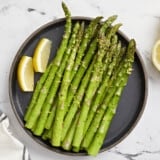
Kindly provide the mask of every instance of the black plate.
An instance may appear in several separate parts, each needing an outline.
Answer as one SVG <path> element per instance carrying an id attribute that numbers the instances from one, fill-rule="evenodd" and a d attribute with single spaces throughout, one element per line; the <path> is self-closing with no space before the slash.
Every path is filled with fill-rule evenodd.
<path id="1" fill-rule="evenodd" d="M 127 136 L 135 126 L 142 114 L 146 102 L 147 92 L 147 82 L 146 73 L 141 59 L 138 51 L 136 51 L 135 60 L 132 74 L 130 75 L 128 83 L 124 90 L 123 94 L 120 101 L 116 115 L 113 120 L 107 136 L 101 149 L 102 152 L 112 147 L 117 144 Z M 80 153 L 67 152 L 59 148 L 53 148 L 50 144 L 35 136 L 28 130 L 24 127 L 24 123 L 23 118 L 26 108 L 27 104 L 28 104 L 31 97 L 31 93 L 25 93 L 21 91 L 17 83 L 17 77 L 16 72 L 18 63 L 22 55 L 32 56 L 35 47 L 39 39 L 43 37 L 46 37 L 52 40 L 54 46 L 52 52 L 50 59 L 51 60 L 56 52 L 62 37 L 64 31 L 65 19 L 59 19 L 49 23 L 41 27 L 37 30 L 23 43 L 18 52 L 12 64 L 10 72 L 9 83 L 9 92 L 11 104 L 15 114 L 23 129 L 37 142 L 47 148 L 60 153 L 72 155 L 86 155 L 85 151 Z M 73 22 L 77 21 L 77 20 L 81 21 L 85 21 L 86 25 L 90 22 L 91 18 L 79 17 L 73 17 Z M 128 44 L 128 38 L 123 34 L 119 31 L 118 35 L 124 44 Z M 36 74 L 35 82 L 39 78 L 40 74 Z"/>

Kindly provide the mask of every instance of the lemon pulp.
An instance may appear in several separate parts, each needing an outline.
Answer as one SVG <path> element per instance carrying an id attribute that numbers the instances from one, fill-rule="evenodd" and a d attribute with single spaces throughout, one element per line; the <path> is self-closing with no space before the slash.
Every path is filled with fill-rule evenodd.
<path id="1" fill-rule="evenodd" d="M 160 40 L 159 40 L 154 44 L 152 54 L 152 61 L 155 67 L 160 71 Z"/>
<path id="2" fill-rule="evenodd" d="M 38 43 L 35 49 L 33 56 L 33 65 L 35 72 L 39 72 L 44 73 L 46 69 L 49 59 L 49 58 L 51 51 L 52 41 L 46 38 L 42 38 Z"/>
<path id="3" fill-rule="evenodd" d="M 22 91 L 28 92 L 33 91 L 34 87 L 34 73 L 33 64 L 32 57 L 26 56 L 22 56 L 18 65 L 17 75 L 18 81 L 18 83 Z"/>

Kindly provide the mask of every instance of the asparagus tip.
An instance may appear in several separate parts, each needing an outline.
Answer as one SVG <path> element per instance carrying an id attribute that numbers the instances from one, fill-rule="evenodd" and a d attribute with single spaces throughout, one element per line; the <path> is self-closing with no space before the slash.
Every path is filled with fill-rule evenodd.
<path id="1" fill-rule="evenodd" d="M 69 10 L 66 4 L 62 1 L 62 7 L 64 12 L 66 16 L 70 16 L 71 15 Z"/>

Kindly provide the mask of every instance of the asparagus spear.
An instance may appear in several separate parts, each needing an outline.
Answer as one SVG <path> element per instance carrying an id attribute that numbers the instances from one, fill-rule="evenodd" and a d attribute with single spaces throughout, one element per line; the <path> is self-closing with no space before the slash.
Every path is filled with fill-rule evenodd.
<path id="1" fill-rule="evenodd" d="M 43 141 L 44 140 L 47 140 L 48 139 L 47 135 L 49 130 L 45 130 L 42 136 Z"/>
<path id="2" fill-rule="evenodd" d="M 107 131 L 109 127 L 113 117 L 114 115 L 112 110 L 111 112 L 111 108 L 113 108 L 118 105 L 119 99 L 120 99 L 120 95 L 118 96 L 119 95 L 114 95 L 114 96 L 110 102 L 111 103 L 107 106 L 109 107 L 106 113 L 103 118 L 100 126 L 96 134 L 96 135 L 90 145 L 88 149 L 87 147 L 87 150 L 88 154 L 93 156 L 97 155 L 98 152 L 103 143 L 103 141 L 105 137 L 106 134 L 105 134 Z M 105 121 L 105 125 L 104 123 Z M 121 89 L 122 91 L 122 88 Z"/>
<path id="3" fill-rule="evenodd" d="M 46 121 L 45 125 L 45 129 L 50 129 L 52 125 L 55 115 L 57 103 L 57 99 L 58 99 L 56 96 L 55 102 L 52 107 L 51 111 Z"/>
<path id="4" fill-rule="evenodd" d="M 100 108 L 96 113 L 94 117 L 95 117 L 92 122 L 83 140 L 82 146 L 84 147 L 82 148 L 87 148 L 91 142 L 98 127 L 104 113 L 106 108 L 107 108 L 110 101 L 116 91 L 119 86 L 121 87 L 121 83 L 123 83 L 123 77 L 125 77 L 125 75 L 128 69 L 129 64 L 128 63 L 128 58 L 127 55 L 124 61 L 121 61 L 120 65 L 117 65 L 117 67 L 119 67 L 114 73 L 111 78 L 108 90 L 107 91 L 105 94 L 103 101 L 103 104 L 100 104 Z M 133 58 L 132 56 L 131 58 Z"/>
<path id="5" fill-rule="evenodd" d="M 82 107 L 80 114 L 79 120 L 78 121 L 78 125 L 76 127 L 75 135 L 73 141 L 73 146 L 75 147 L 79 147 L 83 136 L 83 130 L 86 118 L 87 118 L 87 116 L 89 108 L 92 98 L 95 93 L 98 86 L 101 80 L 102 74 L 103 74 L 102 70 L 103 66 L 102 65 L 101 60 L 104 56 L 105 52 L 103 47 L 100 47 L 102 48 L 98 50 L 98 57 L 96 63 L 95 62 L 94 67 L 90 82 L 88 87 L 87 88 L 83 102 L 81 107 Z"/>
<path id="6" fill-rule="evenodd" d="M 29 115 L 28 120 L 25 125 L 25 127 L 31 129 L 36 121 L 41 112 L 41 109 L 49 91 L 50 87 L 55 76 L 55 74 L 59 67 L 61 63 L 61 61 L 67 46 L 71 31 L 71 16 L 69 11 L 66 5 L 62 2 L 62 7 L 66 16 L 65 34 L 64 35 L 62 41 L 55 57 L 53 60 L 53 64 L 50 71 L 48 76 L 39 94 L 38 98 L 34 107 L 32 110 L 31 114 Z"/>
<path id="7" fill-rule="evenodd" d="M 95 33 L 97 30 L 98 23 L 99 23 L 102 18 L 103 17 L 96 17 L 89 25 L 84 34 L 84 36 L 79 49 L 78 51 L 74 65 L 71 76 L 71 82 L 76 73 L 83 57 L 88 45 L 95 34 Z"/>
<path id="8" fill-rule="evenodd" d="M 65 69 L 66 65 L 69 55 L 71 52 L 71 51 L 75 44 L 76 38 L 76 36 L 80 27 L 79 23 L 75 24 L 75 25 L 73 29 L 73 32 L 71 36 L 71 38 L 68 45 L 66 53 L 59 69 L 56 74 L 56 77 L 55 77 L 51 87 L 51 90 L 46 101 L 48 101 L 47 105 L 48 104 L 49 104 L 53 103 L 55 95 L 58 89 L 61 79 L 63 75 L 63 73 Z M 55 112 L 55 108 L 54 108 L 52 113 L 49 116 L 45 125 L 46 130 L 47 129 L 51 127 L 52 119 L 55 113 L 53 112 Z M 52 103 L 49 103 L 50 102 Z"/>
<path id="9" fill-rule="evenodd" d="M 65 69 L 68 58 L 69 57 L 71 52 L 75 45 L 76 41 L 76 37 L 78 33 L 79 27 L 80 29 L 80 24 L 77 22 L 74 27 L 73 30 L 73 32 L 69 41 L 69 43 L 65 53 L 63 61 L 62 60 L 61 65 L 58 70 L 50 88 L 48 95 L 43 105 L 41 113 L 39 117 L 39 121 L 38 121 L 36 129 L 34 130 L 34 134 L 37 135 L 41 135 L 44 129 L 45 124 L 48 116 L 48 114 L 52 105 L 57 91 L 62 77 L 63 73 Z"/>
<path id="10" fill-rule="evenodd" d="M 77 111 L 82 99 L 85 92 L 86 87 L 88 83 L 92 69 L 92 68 L 94 64 L 96 59 L 97 55 L 95 55 L 96 57 L 94 57 L 94 60 L 93 60 L 91 65 L 87 71 L 84 78 L 83 79 L 79 88 L 78 89 L 77 94 L 76 94 L 71 106 L 65 118 L 63 127 L 62 138 L 61 138 L 63 142 L 63 140 L 71 124 L 72 120 L 74 116 Z M 104 26 L 102 31 L 104 32 Z"/>
<path id="11" fill-rule="evenodd" d="M 79 112 L 78 114 L 77 112 L 76 117 L 68 132 L 66 136 L 65 137 L 65 138 L 62 143 L 62 148 L 65 150 L 71 150 L 72 144 L 72 142 L 74 134 L 78 120 L 79 116 Z"/>
<path id="12" fill-rule="evenodd" d="M 89 82 L 91 74 L 92 74 L 92 70 L 96 59 L 97 57 L 97 55 L 95 55 L 93 60 L 88 69 L 86 72 L 85 76 L 83 78 L 81 84 L 78 89 L 77 93 L 75 95 L 74 99 L 66 116 L 64 120 L 63 130 L 61 140 L 63 141 L 67 133 L 73 119 L 78 109 L 78 106 L 79 108 L 81 102 L 87 86 Z"/>
<path id="13" fill-rule="evenodd" d="M 79 152 L 80 151 L 80 147 L 72 147 L 72 151 L 75 152 Z"/>
<path id="14" fill-rule="evenodd" d="M 97 47 L 97 39 L 95 38 L 90 45 L 89 48 L 88 52 L 86 53 L 86 57 L 85 55 L 83 62 L 82 60 L 82 65 L 81 65 L 72 81 L 70 86 L 69 89 L 66 101 L 65 102 L 65 109 L 66 107 L 65 113 L 65 115 L 69 107 L 70 106 L 74 96 L 76 92 L 80 82 L 81 82 L 81 80 L 86 70 L 87 69 L 90 62 L 91 61 Z"/>
<path id="15" fill-rule="evenodd" d="M 52 66 L 52 62 L 47 68 L 44 74 L 43 73 L 40 79 L 39 79 L 37 83 L 33 94 L 29 105 L 27 108 L 27 110 L 25 114 L 24 119 L 26 122 L 28 120 L 29 116 L 31 113 L 32 109 L 34 106 L 39 95 L 39 93 L 41 89 L 44 84 L 46 79 L 47 79 L 49 73 Z"/>
<path id="16" fill-rule="evenodd" d="M 52 132 L 52 128 L 48 129 L 45 129 L 41 137 L 42 137 L 43 140 L 49 140 L 50 141 L 51 140 Z"/>
<path id="17" fill-rule="evenodd" d="M 103 100 L 103 104 L 99 103 L 98 106 L 92 106 L 91 111 L 89 113 L 85 128 L 86 135 L 85 136 L 83 140 L 82 145 L 83 148 L 87 148 L 91 142 L 97 129 L 97 125 L 98 126 L 100 122 L 104 112 L 108 104 L 115 92 L 117 88 L 117 87 L 121 81 L 120 80 L 123 75 L 122 69 L 123 67 L 123 63 L 119 65 L 120 69 L 116 70 L 113 74 L 112 78 L 110 78 L 108 86 L 108 90 L 104 91 L 104 95 L 101 101 Z M 99 106 L 101 109 L 96 110 Z M 104 84 L 103 82 L 102 86 L 102 88 Z M 110 86 L 114 86 L 115 87 L 110 87 Z M 92 103 L 95 104 L 95 101 Z M 114 78 L 115 79 L 115 83 L 114 80 Z M 118 79 L 118 83 L 117 81 Z M 94 115 L 94 119 L 93 117 Z M 92 116 L 92 120 L 91 118 Z M 116 80 L 115 78 L 116 77 Z M 101 87 L 100 88 L 101 90 Z"/>
<path id="18" fill-rule="evenodd" d="M 127 83 L 129 75 L 130 75 L 132 70 L 132 66 L 134 61 L 135 45 L 135 41 L 133 40 L 132 39 L 129 43 L 129 45 L 127 51 L 127 57 L 124 61 L 124 66 L 123 66 L 125 70 L 126 71 L 122 74 L 121 72 L 123 72 L 123 68 L 118 75 L 120 76 L 121 75 L 122 77 L 120 85 L 117 88 L 116 92 L 110 102 L 107 104 L 104 103 L 104 105 L 108 105 L 108 109 L 106 109 L 104 116 L 98 129 L 95 135 L 93 140 L 87 149 L 88 154 L 92 155 L 96 155 L 101 147 L 103 143 L 105 137 L 108 130 L 113 117 L 115 115 L 119 100 L 123 90 Z M 119 80 L 120 79 L 117 79 L 117 84 Z M 102 107 L 101 109 L 103 109 Z"/>
<path id="19" fill-rule="evenodd" d="M 75 136 L 74 137 L 73 142 L 73 146 L 75 147 L 79 147 L 81 143 L 83 137 L 84 127 L 87 117 L 88 113 L 91 103 L 93 97 L 102 79 L 103 71 L 103 65 L 102 60 L 105 55 L 106 48 L 107 50 L 109 46 L 109 42 L 108 42 L 111 36 L 114 35 L 117 30 L 120 26 L 119 24 L 115 26 L 111 29 L 111 31 L 107 36 L 107 40 L 104 36 L 103 27 L 101 29 L 99 35 L 100 33 L 100 38 L 102 38 L 103 39 L 99 39 L 99 44 L 98 57 L 96 62 L 94 66 L 94 71 L 91 78 L 91 81 L 86 91 L 86 92 L 83 103 L 82 102 L 82 107 L 79 119 L 79 125 L 76 126 Z M 105 42 L 107 41 L 108 43 Z M 106 66 L 105 64 L 105 66 L 104 69 Z"/>
<path id="20" fill-rule="evenodd" d="M 65 72 L 64 73 L 63 79 L 61 84 L 59 93 L 58 98 L 57 108 L 56 111 L 55 120 L 53 125 L 53 129 L 52 140 L 51 142 L 53 146 L 60 146 L 61 140 L 62 128 L 64 116 L 65 108 L 65 101 L 67 96 L 68 88 L 70 84 L 71 80 L 71 73 L 74 63 L 75 58 L 76 56 L 77 50 L 79 46 L 83 35 L 84 27 L 84 23 L 82 23 L 77 39 L 77 41 L 68 60 L 68 61 Z"/>
<path id="21" fill-rule="evenodd" d="M 47 136 L 47 137 L 50 141 L 52 137 L 52 131 L 53 131 L 51 127 L 48 131 Z"/>
<path id="22" fill-rule="evenodd" d="M 104 97 L 106 90 L 107 92 L 107 86 L 108 88 L 110 78 L 112 74 L 112 72 L 114 68 L 117 63 L 118 59 L 122 58 L 121 57 L 120 54 L 121 48 L 121 44 L 120 41 L 118 45 L 112 45 L 111 47 L 111 51 L 109 52 L 113 52 L 114 55 L 113 56 L 112 62 L 110 64 L 105 74 L 100 86 L 97 91 L 94 97 L 94 100 L 92 101 L 91 108 L 89 112 L 87 120 L 85 124 L 84 134 L 84 136 L 89 127 L 96 111 L 99 105 L 102 101 Z M 112 55 L 112 53 L 107 54 L 110 55 Z"/>
<path id="23" fill-rule="evenodd" d="M 83 77 L 84 74 L 95 52 L 95 50 L 97 46 L 97 38 L 95 38 L 90 45 L 89 49 L 84 58 L 82 62 L 82 64 L 79 68 L 73 79 L 72 83 L 69 89 L 69 91 L 67 97 L 66 103 L 65 105 L 67 109 L 70 105 L 76 92 L 82 77 Z M 113 22 L 117 17 L 116 15 L 109 17 L 104 23 L 103 29 L 102 32 L 105 32 L 106 28 L 108 28 Z"/>

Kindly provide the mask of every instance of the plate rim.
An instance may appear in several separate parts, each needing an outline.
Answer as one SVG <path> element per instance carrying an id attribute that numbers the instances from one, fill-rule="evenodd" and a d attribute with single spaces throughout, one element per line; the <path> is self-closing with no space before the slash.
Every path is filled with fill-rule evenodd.
<path id="1" fill-rule="evenodd" d="M 29 41 L 41 31 L 50 26 L 60 22 L 65 21 L 66 18 L 65 17 L 63 18 L 59 18 L 44 24 L 39 27 L 32 32 L 23 42 L 20 46 L 13 59 L 11 63 L 9 75 L 9 83 L 8 87 L 9 99 L 11 106 L 12 109 L 19 123 L 23 129 L 32 140 L 44 147 L 44 146 L 48 149 L 53 152 L 53 151 L 60 154 L 71 156 L 90 156 L 85 152 L 81 152 L 77 153 L 64 151 L 59 149 L 60 148 L 52 147 L 48 146 L 48 145 L 43 143 L 36 139 L 37 140 L 35 140 L 33 135 L 25 128 L 23 123 L 18 114 L 15 107 L 13 99 L 13 95 L 11 91 L 12 86 L 12 82 L 13 72 L 18 58 L 23 49 Z M 106 151 L 112 148 L 117 145 L 121 142 L 131 133 L 138 123 L 141 118 L 146 106 L 148 95 L 148 75 L 141 55 L 139 51 L 136 46 L 136 56 L 137 56 L 141 66 L 143 72 L 144 82 L 145 82 L 144 89 L 144 99 L 141 108 L 140 112 L 139 112 L 131 126 L 127 131 L 127 132 L 122 135 L 118 140 L 111 145 L 107 147 L 101 149 L 99 153 Z M 91 21 L 93 18 L 94 17 L 76 16 L 71 16 L 72 20 L 78 20 Z M 120 30 L 118 30 L 118 33 L 127 41 L 129 41 L 128 35 L 127 37 L 126 34 Z"/>

